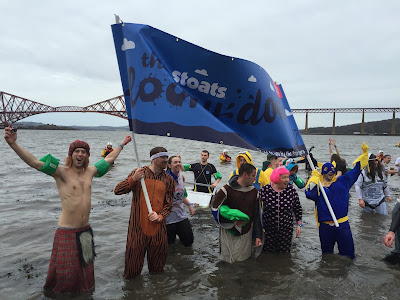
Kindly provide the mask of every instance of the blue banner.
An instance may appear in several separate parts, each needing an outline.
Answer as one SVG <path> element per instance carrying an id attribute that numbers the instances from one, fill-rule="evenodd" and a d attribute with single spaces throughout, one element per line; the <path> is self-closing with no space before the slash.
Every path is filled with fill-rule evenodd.
<path id="1" fill-rule="evenodd" d="M 218 54 L 185 41 L 147 25 L 123 23 L 112 25 L 112 29 L 130 128 L 135 133 L 175 137 L 230 145 L 290 157 L 305 156 L 307 151 L 281 86 L 277 85 L 263 68 L 252 62 Z"/>

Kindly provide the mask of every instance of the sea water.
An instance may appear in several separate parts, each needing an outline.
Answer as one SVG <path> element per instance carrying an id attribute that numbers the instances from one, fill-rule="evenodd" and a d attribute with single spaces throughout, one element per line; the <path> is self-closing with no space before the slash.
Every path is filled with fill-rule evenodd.
<path id="1" fill-rule="evenodd" d="M 392 176 L 389 180 L 393 201 L 388 204 L 389 216 L 362 213 L 353 188 L 350 193 L 349 221 L 352 229 L 355 245 L 356 261 L 335 254 L 322 257 L 312 201 L 306 199 L 303 190 L 298 190 L 303 210 L 303 229 L 300 238 L 294 238 L 291 254 L 262 254 L 259 259 L 227 264 L 218 260 L 219 249 L 218 228 L 208 209 L 197 209 L 195 215 L 190 218 L 194 233 L 194 243 L 192 247 L 185 248 L 178 243 L 169 247 L 167 262 L 162 274 L 149 274 L 146 262 L 140 276 L 130 280 L 123 280 L 125 246 L 130 210 L 131 194 L 115 196 L 113 190 L 117 183 L 125 179 L 137 165 L 132 144 L 128 144 L 121 153 L 115 164 L 105 176 L 94 179 L 92 187 L 92 207 L 90 221 L 93 228 L 96 247 L 95 273 L 96 289 L 92 296 L 85 296 L 81 299 L 337 299 L 398 299 L 400 292 L 400 267 L 388 265 L 381 259 L 391 251 L 381 243 L 391 223 L 391 212 L 396 200 L 400 198 L 400 176 Z M 0 299 L 44 299 L 42 290 L 46 277 L 54 235 L 61 210 L 61 206 L 54 179 L 27 166 L 9 147 L 2 138 L 0 145 L 2 156 L 0 168 Z M 77 139 L 85 140 L 91 145 L 91 164 L 100 159 L 100 154 L 107 142 L 112 142 L 115 149 L 127 133 L 119 131 L 48 131 L 18 130 L 18 143 L 39 158 L 48 153 L 63 160 L 67 156 L 69 144 Z M 392 167 L 400 152 L 400 148 L 393 147 L 399 142 L 400 137 L 380 136 L 332 136 L 336 139 L 340 155 L 350 164 L 361 152 L 360 146 L 364 140 L 373 154 L 380 150 L 392 155 Z M 236 168 L 235 157 L 241 149 L 229 146 L 193 141 L 182 154 L 183 163 L 199 162 L 201 150 L 210 151 L 209 162 L 214 164 L 223 176 L 222 183 L 226 183 L 231 171 Z M 165 146 L 171 155 L 180 153 L 190 141 L 180 139 L 140 135 L 136 137 L 142 164 L 149 165 L 149 150 L 156 146 Z M 306 136 L 302 136 L 308 148 L 315 146 L 312 152 L 317 161 L 324 162 L 329 159 L 328 136 Z M 218 158 L 225 147 L 234 161 L 230 164 L 221 164 Z M 250 151 L 256 166 L 260 168 L 267 155 Z M 305 181 L 308 175 L 304 169 L 304 164 L 300 164 L 299 174 Z M 193 173 L 184 173 L 188 181 L 193 181 Z"/>

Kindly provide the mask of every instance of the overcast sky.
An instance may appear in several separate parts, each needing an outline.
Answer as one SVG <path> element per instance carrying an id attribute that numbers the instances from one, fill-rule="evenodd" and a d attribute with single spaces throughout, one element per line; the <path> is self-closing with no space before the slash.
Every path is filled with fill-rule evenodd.
<path id="1" fill-rule="evenodd" d="M 74 105 L 85 106 L 123 94 L 121 84 L 110 25 L 114 23 L 114 14 L 118 14 L 124 22 L 147 24 L 215 52 L 252 61 L 263 67 L 275 81 L 283 85 L 291 108 L 350 107 L 400 107 L 400 1 L 320 1 L 231 1 L 132 1 L 14 1 L 0 0 L 0 90 L 52 106 Z M 69 114 L 52 113 L 31 117 L 23 120 L 64 125 L 106 125 L 113 126 L 128 125 L 126 120 L 100 114 Z M 328 126 L 332 125 L 332 115 L 322 114 L 309 115 L 309 127 L 321 125 Z M 336 120 L 336 125 L 361 122 L 361 114 L 338 114 Z M 392 114 L 367 114 L 366 121 L 391 118 Z M 295 114 L 298 127 L 304 128 L 304 115 Z"/>

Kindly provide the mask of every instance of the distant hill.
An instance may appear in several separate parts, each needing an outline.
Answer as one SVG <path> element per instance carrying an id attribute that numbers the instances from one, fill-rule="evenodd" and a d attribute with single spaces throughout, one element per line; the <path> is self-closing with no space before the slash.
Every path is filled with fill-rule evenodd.
<path id="1" fill-rule="evenodd" d="M 129 126 L 114 127 L 112 126 L 62 126 L 51 124 L 45 124 L 37 122 L 28 122 L 20 121 L 12 125 L 20 129 L 43 130 L 92 130 L 111 131 L 120 130 L 129 131 Z"/>
<path id="2" fill-rule="evenodd" d="M 129 126 L 122 126 L 118 127 L 108 126 L 61 126 L 50 124 L 46 124 L 35 122 L 25 122 L 21 121 L 14 124 L 15 127 L 22 129 L 45 130 L 90 130 L 113 131 L 118 130 L 129 131 Z M 384 120 L 364 123 L 365 129 L 365 134 L 372 135 L 383 135 L 385 134 L 390 135 L 392 126 L 392 119 L 387 119 L 389 120 Z M 347 135 L 360 134 L 361 130 L 361 123 L 352 124 L 343 126 L 336 126 L 335 133 L 339 135 Z M 332 134 L 332 127 L 314 127 L 308 129 L 308 134 Z M 396 117 L 395 122 L 395 129 L 396 135 L 400 135 L 400 119 Z M 304 130 L 300 130 L 301 133 L 305 135 Z"/>
<path id="3" fill-rule="evenodd" d="M 392 128 L 392 118 L 387 120 L 376 121 L 370 122 L 365 122 L 364 124 L 365 134 L 370 135 L 390 135 Z M 352 124 L 343 126 L 335 126 L 335 134 L 342 135 L 340 134 L 347 135 L 360 134 L 361 130 L 361 123 Z M 308 129 L 308 134 L 332 134 L 332 127 L 314 127 Z M 400 119 L 396 117 L 395 122 L 395 129 L 396 135 L 400 135 Z M 304 130 L 300 130 L 301 133 L 305 135 Z"/>

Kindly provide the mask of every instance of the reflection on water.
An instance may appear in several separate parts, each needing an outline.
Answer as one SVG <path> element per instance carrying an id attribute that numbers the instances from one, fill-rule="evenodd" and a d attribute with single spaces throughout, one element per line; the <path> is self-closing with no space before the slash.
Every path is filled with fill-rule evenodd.
<path id="1" fill-rule="evenodd" d="M 197 210 L 195 216 L 190 218 L 193 228 L 195 239 L 193 246 L 186 248 L 177 243 L 169 247 L 169 253 L 163 274 L 149 274 L 146 262 L 140 276 L 131 280 L 122 279 L 127 228 L 129 219 L 131 195 L 116 196 L 112 193 L 116 183 L 124 179 L 136 165 L 133 148 L 129 144 L 122 152 L 114 167 L 102 178 L 94 180 L 92 188 L 92 203 L 91 224 L 94 231 L 97 256 L 95 263 L 96 290 L 92 297 L 87 296 L 76 299 L 290 299 L 397 299 L 400 292 L 400 267 L 385 264 L 381 259 L 391 251 L 382 244 L 382 239 L 388 229 L 390 222 L 389 216 L 362 213 L 353 189 L 351 193 L 349 216 L 354 239 L 357 259 L 353 262 L 346 258 L 334 254 L 322 257 L 313 209 L 313 202 L 306 199 L 303 192 L 298 191 L 303 208 L 303 230 L 300 238 L 294 239 L 291 254 L 262 254 L 257 261 L 251 260 L 229 264 L 218 260 L 219 243 L 218 230 L 208 209 Z M 1 192 L 0 209 L 0 286 L 2 299 L 44 299 L 41 290 L 45 281 L 54 234 L 61 209 L 54 179 L 24 165 L 2 140 L 0 150 L 4 159 L 0 167 Z M 73 131 L 34 131 L 18 130 L 19 143 L 39 158 L 48 153 L 63 160 L 67 153 L 69 144 L 76 139 L 82 139 L 90 143 L 92 156 L 91 163 L 97 161 L 104 146 L 109 141 L 118 144 L 123 138 L 123 132 Z M 391 153 L 393 162 L 400 154 L 400 149 L 393 146 L 399 142 L 397 137 L 336 136 L 341 155 L 350 163 L 361 153 L 360 146 L 365 138 L 373 153 L 383 148 L 385 153 Z M 210 160 L 222 174 L 224 182 L 235 167 L 234 163 L 219 164 L 219 155 L 223 148 L 227 148 L 232 158 L 240 149 L 223 145 L 195 142 L 182 154 L 184 164 L 199 161 L 201 150 L 206 149 L 211 153 Z M 315 158 L 322 162 L 328 160 L 328 136 L 303 136 L 308 147 L 315 146 L 313 153 Z M 160 144 L 163 137 L 138 136 L 139 152 L 144 164 L 149 164 L 149 149 Z M 394 176 L 389 179 L 393 200 L 387 207 L 390 215 L 396 198 L 400 198 L 400 176 Z M 187 142 L 169 137 L 162 144 L 173 154 L 178 154 Z M 251 151 L 256 166 L 261 166 L 265 155 Z M 304 180 L 308 177 L 301 164 L 299 174 Z M 185 176 L 192 181 L 192 173 Z"/>

